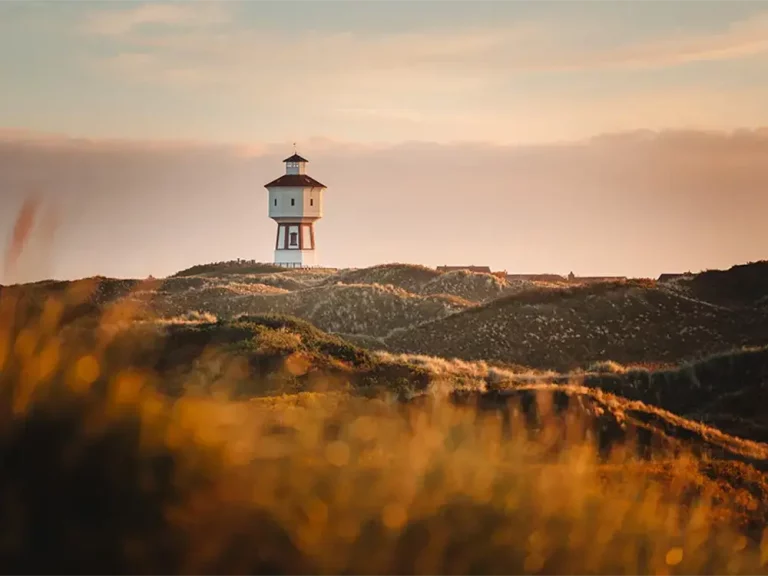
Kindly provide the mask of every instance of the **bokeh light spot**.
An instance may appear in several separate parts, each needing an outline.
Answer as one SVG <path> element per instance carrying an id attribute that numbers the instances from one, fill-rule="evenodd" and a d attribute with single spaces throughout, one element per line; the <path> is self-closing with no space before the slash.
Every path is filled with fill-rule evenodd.
<path id="1" fill-rule="evenodd" d="M 665 560 L 667 565 L 672 566 L 678 565 L 682 562 L 683 558 L 683 549 L 679 547 L 674 547 L 669 550 L 666 555 Z"/>

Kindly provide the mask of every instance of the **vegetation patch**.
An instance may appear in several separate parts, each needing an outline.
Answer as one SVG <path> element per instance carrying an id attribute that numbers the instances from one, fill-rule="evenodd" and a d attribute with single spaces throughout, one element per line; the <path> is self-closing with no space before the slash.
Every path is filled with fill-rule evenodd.
<path id="1" fill-rule="evenodd" d="M 694 296 L 703 300 L 730 306 L 750 306 L 768 295 L 768 261 L 757 262 L 734 266 L 727 270 L 709 270 L 696 275 L 685 283 Z"/>
<path id="2" fill-rule="evenodd" d="M 196 265 L 178 272 L 172 277 L 183 277 L 203 275 L 234 274 L 255 274 L 277 272 L 284 270 L 284 269 L 276 265 L 268 263 L 262 263 L 253 261 L 238 260 L 234 261 L 227 261 Z"/>
<path id="3" fill-rule="evenodd" d="M 562 289 L 533 289 L 514 294 L 405 330 L 397 331 L 383 341 L 390 351 L 460 358 L 467 360 L 491 360 L 543 369 L 568 371 L 587 367 L 594 362 L 613 361 L 623 364 L 676 363 L 695 360 L 703 356 L 742 346 L 762 345 L 768 342 L 768 318 L 762 310 L 730 310 L 659 288 L 653 281 L 627 281 L 623 282 L 583 285 Z"/>

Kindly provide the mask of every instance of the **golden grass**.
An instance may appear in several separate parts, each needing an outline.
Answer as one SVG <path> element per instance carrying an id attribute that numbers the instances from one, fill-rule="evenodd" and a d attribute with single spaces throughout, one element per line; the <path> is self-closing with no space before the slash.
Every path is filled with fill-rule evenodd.
<path id="1" fill-rule="evenodd" d="M 667 574 L 764 572 L 768 563 L 767 543 L 753 542 L 735 528 L 736 512 L 725 502 L 714 504 L 718 489 L 693 473 L 690 456 L 645 463 L 634 459 L 628 447 L 615 451 L 609 463 L 600 459 L 589 424 L 576 409 L 556 417 L 541 398 L 542 425 L 530 430 L 519 410 L 484 412 L 435 401 L 416 406 L 403 406 L 341 394 L 303 394 L 241 402 L 191 395 L 175 400 L 163 397 L 154 386 L 158 376 L 131 368 L 129 351 L 111 349 L 120 326 L 130 325 L 133 304 L 109 307 L 89 338 L 73 342 L 63 337 L 59 323 L 66 308 L 87 297 L 87 292 L 68 293 L 37 308 L 24 306 L 14 290 L 3 290 L 0 303 L 0 567 L 15 573 L 558 573 Z"/>

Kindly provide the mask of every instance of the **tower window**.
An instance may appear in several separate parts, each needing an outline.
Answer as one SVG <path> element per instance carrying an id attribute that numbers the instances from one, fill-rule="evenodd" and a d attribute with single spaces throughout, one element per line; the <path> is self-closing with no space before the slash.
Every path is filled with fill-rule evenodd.
<path id="1" fill-rule="evenodd" d="M 291 206 L 294 206 L 295 204 L 295 199 L 292 198 L 291 201 Z"/>
<path id="2" fill-rule="evenodd" d="M 294 232 L 291 232 L 289 236 L 290 240 L 289 245 L 292 246 L 297 246 L 298 244 L 298 233 Z"/>
<path id="3" fill-rule="evenodd" d="M 313 206 L 314 204 L 314 199 L 310 199 L 310 206 Z"/>
<path id="4" fill-rule="evenodd" d="M 277 206 L 277 200 L 275 197 L 274 202 L 274 206 Z"/>

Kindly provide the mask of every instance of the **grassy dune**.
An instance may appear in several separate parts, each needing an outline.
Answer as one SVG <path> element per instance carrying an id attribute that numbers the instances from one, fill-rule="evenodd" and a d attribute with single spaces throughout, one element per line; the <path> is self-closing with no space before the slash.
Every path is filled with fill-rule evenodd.
<path id="1" fill-rule="evenodd" d="M 654 281 L 631 280 L 553 289 L 530 289 L 499 298 L 391 335 L 385 342 L 390 351 L 417 353 L 474 360 L 491 360 L 566 371 L 586 367 L 594 361 L 615 361 L 625 363 L 676 363 L 738 347 L 764 345 L 768 337 L 768 320 L 762 310 L 748 307 L 733 309 L 689 297 L 681 292 L 661 288 Z"/>
<path id="2" fill-rule="evenodd" d="M 755 504 L 748 491 L 731 488 L 701 472 L 708 467 L 732 466 L 740 479 L 757 472 L 687 454 L 684 442 L 639 457 L 630 438 L 614 444 L 608 452 L 598 449 L 595 419 L 576 405 L 556 412 L 547 393 L 536 393 L 535 419 L 519 404 L 492 410 L 454 405 L 433 396 L 406 405 L 376 394 L 355 394 L 362 388 L 323 385 L 323 373 L 331 380 L 366 369 L 373 356 L 301 328 L 249 335 L 248 363 L 281 357 L 283 365 L 244 375 L 242 362 L 224 362 L 219 350 L 233 343 L 215 339 L 175 342 L 179 363 L 197 367 L 190 373 L 156 370 L 158 340 L 128 329 L 135 324 L 136 298 L 106 306 L 98 317 L 76 322 L 66 312 L 91 298 L 83 284 L 40 302 L 24 300 L 12 289 L 0 293 L 0 565 L 9 573 L 489 573 L 764 573 L 768 552 L 761 526 L 745 526 L 744 513 Z M 267 379 L 277 370 L 300 374 L 313 354 L 328 361 L 314 372 L 313 391 L 238 400 L 226 395 L 228 380 Z M 168 378 L 191 378 L 194 382 L 168 393 Z M 271 351 L 298 346 L 303 354 L 271 355 Z M 198 386 L 208 378 L 217 385 Z M 162 359 L 173 351 L 161 347 Z"/>

